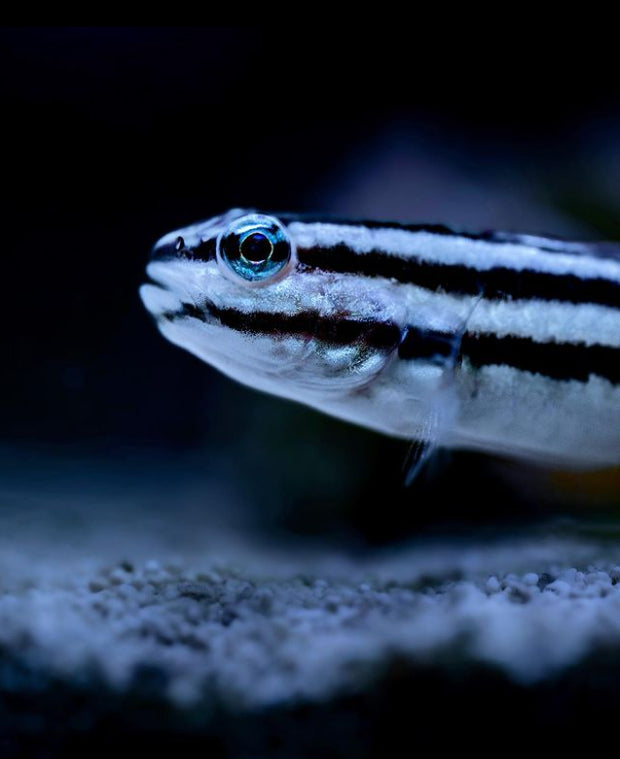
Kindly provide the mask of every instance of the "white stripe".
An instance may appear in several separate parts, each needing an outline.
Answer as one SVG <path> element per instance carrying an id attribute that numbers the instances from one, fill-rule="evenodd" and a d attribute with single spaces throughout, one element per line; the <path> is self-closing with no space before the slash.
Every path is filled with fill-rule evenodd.
<path id="1" fill-rule="evenodd" d="M 581 343 L 588 345 L 603 345 L 620 348 L 620 310 L 593 304 L 572 304 L 549 301 L 491 301 L 473 296 L 454 296 L 434 293 L 407 285 L 403 285 L 408 289 L 411 302 L 432 305 L 436 309 L 463 314 L 467 331 L 494 334 L 499 337 L 512 336 L 530 338 L 538 342 Z"/>
<path id="2" fill-rule="evenodd" d="M 456 235 L 442 235 L 424 231 L 412 231 L 395 228 L 369 228 L 362 225 L 344 225 L 340 224 L 293 222 L 287 227 L 298 248 L 320 247 L 329 248 L 339 245 L 345 245 L 356 253 L 361 254 L 377 251 L 405 258 L 418 258 L 425 261 L 451 265 L 461 265 L 483 270 L 488 270 L 495 267 L 505 267 L 520 271 L 525 269 L 556 274 L 571 274 L 584 278 L 607 278 L 620 283 L 620 261 L 583 255 L 541 251 L 537 246 L 507 242 L 501 243 L 483 240 L 474 240 Z"/>
<path id="3" fill-rule="evenodd" d="M 453 429 L 451 444 L 457 447 L 474 448 L 509 453 L 542 462 L 546 459 L 558 463 L 592 465 L 620 465 L 620 388 L 602 377 L 592 376 L 586 383 L 574 380 L 558 382 L 550 378 L 510 367 L 492 365 L 471 372 L 464 365 L 458 385 L 460 399 L 458 420 Z"/>

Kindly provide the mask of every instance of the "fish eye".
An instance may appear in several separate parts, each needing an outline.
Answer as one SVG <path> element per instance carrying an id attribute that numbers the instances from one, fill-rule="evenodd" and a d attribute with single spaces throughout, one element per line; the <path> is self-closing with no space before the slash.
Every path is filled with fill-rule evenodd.
<path id="1" fill-rule="evenodd" d="M 270 280 L 282 271 L 291 259 L 292 247 L 287 232 L 275 218 L 259 214 L 250 214 L 234 221 L 219 236 L 217 242 L 217 256 L 219 261 L 233 273 L 247 282 L 258 283 Z"/>

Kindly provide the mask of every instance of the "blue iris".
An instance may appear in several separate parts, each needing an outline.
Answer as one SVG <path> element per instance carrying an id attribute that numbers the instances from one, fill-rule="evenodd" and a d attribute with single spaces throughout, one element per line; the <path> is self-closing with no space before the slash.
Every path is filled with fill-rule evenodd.
<path id="1" fill-rule="evenodd" d="M 284 268 L 291 258 L 291 246 L 287 233 L 278 221 L 273 217 L 257 214 L 250 214 L 232 222 L 218 239 L 217 246 L 218 257 L 234 273 L 248 282 L 261 282 L 272 278 Z"/>

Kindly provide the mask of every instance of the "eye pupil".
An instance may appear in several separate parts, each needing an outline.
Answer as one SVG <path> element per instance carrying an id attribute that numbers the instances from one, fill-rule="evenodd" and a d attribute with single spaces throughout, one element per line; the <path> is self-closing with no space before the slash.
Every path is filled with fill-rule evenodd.
<path id="1" fill-rule="evenodd" d="M 254 284 L 275 282 L 277 276 L 285 273 L 293 254 L 291 240 L 286 230 L 276 218 L 262 214 L 250 213 L 242 216 L 230 222 L 217 238 L 216 247 L 218 263 L 226 273 L 232 273 L 239 279 Z"/>
<path id="2" fill-rule="evenodd" d="M 185 242 L 183 237 L 180 236 L 176 238 L 175 245 L 175 249 L 178 253 L 179 252 L 185 247 Z"/>
<path id="3" fill-rule="evenodd" d="M 240 244 L 240 251 L 243 257 L 249 262 L 258 263 L 266 261 L 271 255 L 273 251 L 273 244 L 269 238 L 264 234 L 260 232 L 253 232 L 245 237 Z"/>

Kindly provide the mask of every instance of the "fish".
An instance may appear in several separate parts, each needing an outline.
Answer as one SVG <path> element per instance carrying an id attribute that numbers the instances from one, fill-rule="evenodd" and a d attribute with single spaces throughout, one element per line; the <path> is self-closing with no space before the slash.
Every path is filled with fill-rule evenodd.
<path id="1" fill-rule="evenodd" d="M 262 213 L 251 209 L 234 209 L 163 236 L 154 246 L 146 271 L 150 281 L 139 289 L 141 298 L 163 336 L 233 379 L 257 390 L 283 397 L 384 434 L 412 441 L 410 470 L 414 475 L 437 448 L 479 451 L 566 469 L 593 469 L 620 465 L 620 244 L 576 242 L 549 236 L 495 231 L 467 232 L 441 225 L 347 220 L 319 216 Z"/>

